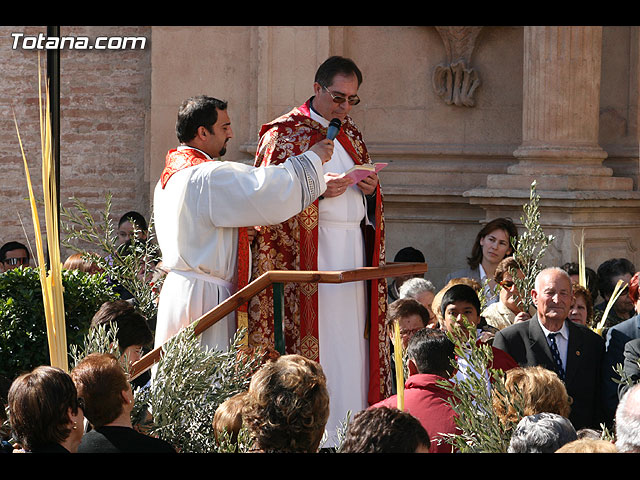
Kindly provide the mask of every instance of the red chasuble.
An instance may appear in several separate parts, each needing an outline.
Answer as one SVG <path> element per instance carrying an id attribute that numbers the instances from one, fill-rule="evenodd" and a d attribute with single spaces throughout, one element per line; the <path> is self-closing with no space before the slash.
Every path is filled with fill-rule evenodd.
<path id="1" fill-rule="evenodd" d="M 210 158 L 200 151 L 192 148 L 186 148 L 182 149 L 172 149 L 166 154 L 165 165 L 160 180 L 163 190 L 173 174 L 183 169 L 198 165 L 205 162 L 216 161 Z M 236 290 L 239 290 L 248 284 L 249 276 L 249 264 L 250 254 L 247 227 L 238 228 L 237 267 Z M 237 308 L 237 327 L 248 328 L 248 320 L 247 313 L 248 305 L 246 303 Z"/>
<path id="2" fill-rule="evenodd" d="M 278 225 L 262 226 L 252 246 L 252 277 L 256 278 L 269 270 L 318 270 L 318 199 L 301 213 Z M 316 143 L 326 137 L 326 128 L 310 118 L 310 100 L 301 106 L 262 127 L 255 165 L 274 165 L 282 163 L 289 157 L 303 153 Z M 323 352 L 319 350 L 318 329 L 318 296 L 316 283 L 302 284 L 286 283 L 284 287 L 284 321 L 286 354 L 297 353 L 319 362 Z M 391 381 L 388 345 L 384 329 L 387 306 L 387 289 L 386 278 L 367 282 L 369 302 L 367 328 L 363 333 L 369 340 L 369 360 L 370 372 L 368 401 L 372 404 L 391 395 Z M 273 291 L 269 288 L 249 302 L 249 344 L 273 347 Z M 382 190 L 377 186 L 375 228 L 363 227 L 368 266 L 382 266 L 385 262 L 385 238 Z M 360 132 L 351 119 L 347 116 L 336 140 L 344 147 L 356 164 L 372 163 Z"/>

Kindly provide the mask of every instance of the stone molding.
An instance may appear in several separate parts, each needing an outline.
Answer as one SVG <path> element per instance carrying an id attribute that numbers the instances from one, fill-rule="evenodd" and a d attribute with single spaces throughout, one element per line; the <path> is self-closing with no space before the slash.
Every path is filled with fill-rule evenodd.
<path id="1" fill-rule="evenodd" d="M 471 107 L 475 105 L 474 93 L 481 83 L 478 73 L 471 66 L 471 57 L 478 36 L 483 26 L 436 26 L 435 28 L 441 37 L 447 56 L 447 63 L 437 65 L 433 72 L 432 81 L 435 92 L 448 105 Z"/>

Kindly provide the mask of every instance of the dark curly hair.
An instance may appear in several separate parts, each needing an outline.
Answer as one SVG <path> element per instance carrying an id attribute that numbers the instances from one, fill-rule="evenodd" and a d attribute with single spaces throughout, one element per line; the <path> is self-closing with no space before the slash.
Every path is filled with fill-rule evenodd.
<path id="1" fill-rule="evenodd" d="M 329 416 L 329 396 L 324 373 L 320 364 L 299 355 L 283 355 L 275 360 L 267 362 L 252 377 L 242 414 L 243 420 L 254 441 L 254 447 L 263 452 L 298 453 L 312 453 L 317 451 Z"/>
<path id="2" fill-rule="evenodd" d="M 578 284 L 573 284 L 572 287 L 574 297 L 582 296 L 585 302 L 587 311 L 587 326 L 591 326 L 594 322 L 594 307 L 591 293 L 589 289 L 582 286 Z"/>
<path id="3" fill-rule="evenodd" d="M 361 411 L 354 416 L 347 429 L 345 440 L 340 449 L 340 453 L 415 453 L 421 447 L 428 449 L 430 445 L 429 435 L 418 419 L 408 413 L 395 408 L 383 407 L 377 407 Z"/>

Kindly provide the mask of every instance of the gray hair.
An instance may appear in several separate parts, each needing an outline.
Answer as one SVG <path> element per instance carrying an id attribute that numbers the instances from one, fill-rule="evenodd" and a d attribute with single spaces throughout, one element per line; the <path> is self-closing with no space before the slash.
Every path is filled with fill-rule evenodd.
<path id="1" fill-rule="evenodd" d="M 532 415 L 526 416 L 521 419 L 514 430 L 507 453 L 553 453 L 565 444 L 577 439 L 577 434 L 575 429 L 568 419 L 558 414 L 545 412 Z"/>
<path id="2" fill-rule="evenodd" d="M 619 403 L 616 412 L 615 420 L 616 438 L 616 447 L 619 452 L 630 453 L 640 453 L 640 385 L 635 385 L 624 394 Z"/>
<path id="3" fill-rule="evenodd" d="M 433 293 L 437 293 L 436 288 L 432 282 L 423 278 L 419 277 L 415 277 L 409 279 L 402 283 L 399 289 L 399 298 L 415 298 L 423 292 L 428 291 Z"/>
<path id="4" fill-rule="evenodd" d="M 540 291 L 540 282 L 543 276 L 552 273 L 556 273 L 566 278 L 570 286 L 572 283 L 571 278 L 567 272 L 559 267 L 550 267 L 546 268 L 539 272 L 535 279 L 535 289 Z"/>

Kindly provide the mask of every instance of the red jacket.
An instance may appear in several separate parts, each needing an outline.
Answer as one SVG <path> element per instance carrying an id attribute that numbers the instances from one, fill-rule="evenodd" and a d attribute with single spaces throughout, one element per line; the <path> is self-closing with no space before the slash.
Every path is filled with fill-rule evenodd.
<path id="1" fill-rule="evenodd" d="M 500 370 L 505 372 L 513 368 L 519 367 L 519 364 L 507 353 L 495 347 L 491 346 L 492 351 L 493 355 L 493 360 L 489 368 Z"/>
<path id="2" fill-rule="evenodd" d="M 404 393 L 404 410 L 418 419 L 427 431 L 431 440 L 430 453 L 453 453 L 453 446 L 441 439 L 443 433 L 454 434 L 461 434 L 461 430 L 456 426 L 454 418 L 457 416 L 447 400 L 452 397 L 452 393 L 436 383 L 446 380 L 442 377 L 431 374 L 416 374 L 409 376 L 406 382 Z M 384 407 L 397 408 L 397 394 L 375 404 L 369 408 Z"/>

